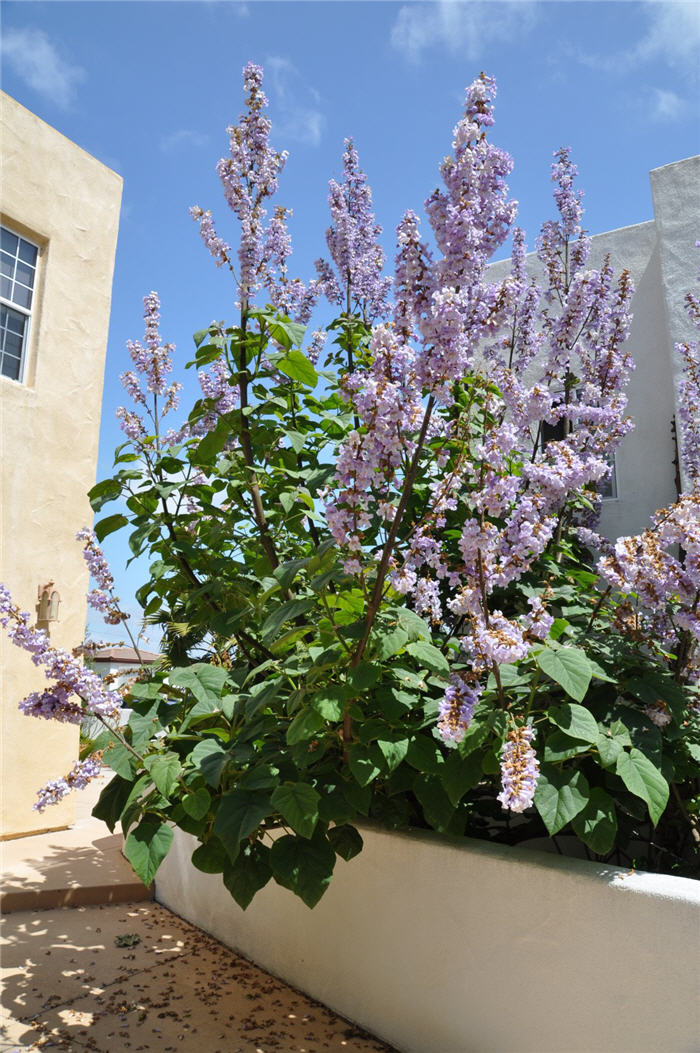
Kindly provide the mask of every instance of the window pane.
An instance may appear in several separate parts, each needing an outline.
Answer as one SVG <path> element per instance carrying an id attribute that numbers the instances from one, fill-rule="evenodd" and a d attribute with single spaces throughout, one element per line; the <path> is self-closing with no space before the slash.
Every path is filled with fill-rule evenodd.
<path id="1" fill-rule="evenodd" d="M 37 248 L 33 245 L 23 239 L 20 239 L 19 246 L 19 259 L 35 267 L 37 255 Z"/>
<path id="2" fill-rule="evenodd" d="M 0 273 L 5 276 L 12 278 L 14 274 L 15 259 L 4 252 L 0 256 Z"/>
<path id="3" fill-rule="evenodd" d="M 22 348 L 22 337 L 16 334 L 10 332 L 6 332 L 5 337 L 5 345 L 4 352 L 11 355 L 20 359 Z"/>
<path id="4" fill-rule="evenodd" d="M 31 290 L 15 282 L 12 301 L 20 306 L 30 309 L 32 297 Z"/>
<path id="5" fill-rule="evenodd" d="M 20 359 L 5 355 L 2 356 L 2 367 L 1 369 L 2 375 L 18 381 L 20 372 Z"/>
<path id="6" fill-rule="evenodd" d="M 11 299 L 12 283 L 10 279 L 4 276 L 0 277 L 0 295 L 7 299 Z"/>
<path id="7" fill-rule="evenodd" d="M 12 255 L 16 255 L 19 240 L 17 236 L 13 234 L 8 230 L 1 228 L 1 247 Z"/>
<path id="8" fill-rule="evenodd" d="M 25 317 L 21 314 L 8 308 L 2 308 L 2 326 L 6 328 L 10 331 L 22 336 L 25 330 Z"/>
<path id="9" fill-rule="evenodd" d="M 25 263 L 18 259 L 15 279 L 30 288 L 33 288 L 34 278 L 34 268 Z"/>

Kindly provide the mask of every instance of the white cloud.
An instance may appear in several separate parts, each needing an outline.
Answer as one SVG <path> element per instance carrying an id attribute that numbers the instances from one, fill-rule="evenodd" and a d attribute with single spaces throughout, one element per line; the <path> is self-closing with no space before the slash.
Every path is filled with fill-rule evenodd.
<path id="1" fill-rule="evenodd" d="M 649 116 L 652 120 L 662 122 L 673 122 L 679 120 L 685 115 L 688 105 L 686 101 L 673 91 L 662 89 L 652 89 L 649 101 Z"/>
<path id="2" fill-rule="evenodd" d="M 656 59 L 664 61 L 671 67 L 686 69 L 697 72 L 700 49 L 700 4 L 687 2 L 647 2 L 646 7 L 649 18 L 648 29 L 633 49 L 633 61 Z"/>
<path id="3" fill-rule="evenodd" d="M 321 99 L 319 93 L 305 82 L 297 69 L 288 59 L 272 56 L 265 60 L 266 84 L 270 89 L 275 134 L 315 147 L 320 143 L 325 123 L 325 118 L 320 108 Z"/>
<path id="4" fill-rule="evenodd" d="M 5 29 L 0 42 L 0 52 L 8 66 L 31 88 L 46 99 L 65 109 L 73 102 L 78 84 L 85 79 L 86 73 L 83 69 L 64 60 L 58 53 L 55 46 L 43 31 L 31 28 L 18 29 Z"/>
<path id="5" fill-rule="evenodd" d="M 478 58 L 485 46 L 493 42 L 518 38 L 532 26 L 536 17 L 536 4 L 525 0 L 437 0 L 428 4 L 413 4 L 401 8 L 391 31 L 391 44 L 413 62 L 419 60 L 424 50 L 441 46 L 454 54 L 460 53 L 469 61 Z"/>
<path id="6" fill-rule="evenodd" d="M 686 0 L 667 2 L 663 0 L 648 0 L 639 6 L 641 33 L 623 50 L 604 55 L 600 53 L 577 53 L 576 58 L 585 65 L 610 73 L 626 73 L 637 68 L 642 63 L 656 61 L 680 72 L 696 77 L 699 69 L 698 60 L 700 53 L 700 4 Z"/>
<path id="7" fill-rule="evenodd" d="M 172 152 L 182 148 L 198 148 L 207 144 L 209 140 L 207 135 L 201 133 L 194 130 L 186 129 L 180 129 L 162 137 L 161 137 L 159 145 L 162 152 Z"/>

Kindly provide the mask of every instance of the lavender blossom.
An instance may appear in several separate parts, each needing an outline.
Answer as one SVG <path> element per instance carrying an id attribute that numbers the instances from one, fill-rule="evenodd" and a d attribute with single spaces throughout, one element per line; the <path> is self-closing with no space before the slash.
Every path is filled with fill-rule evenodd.
<path id="1" fill-rule="evenodd" d="M 471 722 L 480 694 L 480 688 L 454 673 L 450 678 L 450 682 L 439 705 L 438 731 L 445 742 L 452 742 L 456 744 L 462 741 Z"/>
<path id="2" fill-rule="evenodd" d="M 43 812 L 46 807 L 58 803 L 72 790 L 83 789 L 95 778 L 100 775 L 102 768 L 101 761 L 102 753 L 101 751 L 84 760 L 77 762 L 66 776 L 49 782 L 38 792 L 38 801 L 32 806 L 36 811 Z"/>
<path id="3" fill-rule="evenodd" d="M 159 332 L 160 312 L 160 301 L 157 293 L 152 292 L 143 299 L 145 329 L 144 342 L 128 341 L 127 346 L 135 369 L 127 371 L 119 377 L 127 392 L 136 404 L 144 406 L 151 421 L 151 428 L 138 413 L 120 406 L 115 413 L 126 436 L 138 445 L 148 442 L 149 431 L 153 431 L 158 434 L 162 418 L 177 408 L 182 385 L 177 382 L 167 382 L 172 369 L 172 354 L 175 349 L 175 344 L 164 344 Z M 173 442 L 175 437 L 171 436 L 169 442 Z"/>
<path id="4" fill-rule="evenodd" d="M 676 350 L 683 358 L 683 372 L 679 387 L 678 413 L 679 417 L 680 449 L 681 464 L 694 490 L 700 489 L 700 341 L 695 340 L 676 344 Z M 693 325 L 700 330 L 700 302 L 691 292 L 685 296 L 688 315 Z"/>
<path id="5" fill-rule="evenodd" d="M 530 725 L 514 726 L 508 733 L 507 740 L 502 749 L 501 774 L 502 792 L 497 796 L 504 809 L 517 813 L 522 813 L 532 805 L 539 776 L 539 763 L 534 749 L 531 744 L 536 730 Z"/>
<path id="6" fill-rule="evenodd" d="M 74 657 L 64 650 L 52 647 L 47 632 L 30 627 L 29 613 L 23 612 L 13 603 L 8 589 L 0 583 L 0 623 L 6 628 L 10 641 L 30 654 L 35 665 L 44 666 L 47 678 L 56 682 L 43 692 L 33 692 L 18 705 L 25 714 L 79 725 L 87 714 L 93 714 L 105 720 L 117 720 L 122 698 L 117 693 L 106 689 L 100 677 L 85 667 L 81 657 Z"/>
<path id="7" fill-rule="evenodd" d="M 326 233 L 327 244 L 338 275 L 337 280 L 327 262 L 320 260 L 316 264 L 320 286 L 332 304 L 344 304 L 348 313 L 354 308 L 369 320 L 382 316 L 386 311 L 386 300 L 392 280 L 382 276 L 385 258 L 378 241 L 381 231 L 372 211 L 372 197 L 366 175 L 359 166 L 359 158 L 352 139 L 346 139 L 343 157 L 343 182 L 330 181 L 328 199 L 332 222 Z"/>
<path id="8" fill-rule="evenodd" d="M 84 542 L 83 555 L 92 576 L 98 587 L 90 591 L 87 596 L 88 605 L 103 614 L 106 623 L 112 625 L 118 625 L 129 617 L 123 613 L 119 606 L 119 599 L 114 594 L 114 580 L 103 553 L 100 548 L 94 531 L 84 528 L 76 534 L 77 540 Z"/>

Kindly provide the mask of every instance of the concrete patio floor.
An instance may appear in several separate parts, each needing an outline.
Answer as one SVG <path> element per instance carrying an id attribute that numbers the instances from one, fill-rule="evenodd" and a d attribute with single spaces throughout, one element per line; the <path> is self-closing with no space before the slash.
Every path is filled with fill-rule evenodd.
<path id="1" fill-rule="evenodd" d="M 0 1015 L 0 1053 L 18 1049 L 53 1049 L 115 1053 L 122 1051 L 195 1051 L 207 1053 L 390 1053 L 390 1048 L 265 972 L 154 902 L 125 905 L 89 906 L 7 914 L 2 920 L 2 1009 Z"/>
<path id="2" fill-rule="evenodd" d="M 120 1053 L 127 1050 L 160 1053 L 392 1053 L 391 1048 L 264 971 L 151 900 L 151 892 L 138 881 L 121 853 L 121 834 L 113 835 L 89 814 L 101 787 L 98 783 L 78 797 L 78 822 L 70 829 L 3 842 L 0 939 L 0 1053 L 22 1050 L 88 1050 L 94 1053 Z"/>

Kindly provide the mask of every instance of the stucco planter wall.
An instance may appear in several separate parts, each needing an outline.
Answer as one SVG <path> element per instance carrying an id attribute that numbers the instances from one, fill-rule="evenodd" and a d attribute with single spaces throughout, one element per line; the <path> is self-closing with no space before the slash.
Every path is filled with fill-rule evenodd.
<path id="1" fill-rule="evenodd" d="M 271 882 L 244 913 L 232 900 L 218 876 L 203 875 L 190 865 L 194 839 L 176 830 L 172 851 L 157 874 L 156 899 L 237 951 L 408 1053 L 564 1053 L 652 1053 L 696 1053 L 700 1048 L 698 977 L 700 973 L 700 885 L 692 880 L 625 871 L 523 849 L 506 849 L 475 841 L 452 843 L 431 834 L 398 834 L 363 828 L 365 850 L 349 864 L 338 860 L 331 888 L 313 911 Z"/>

